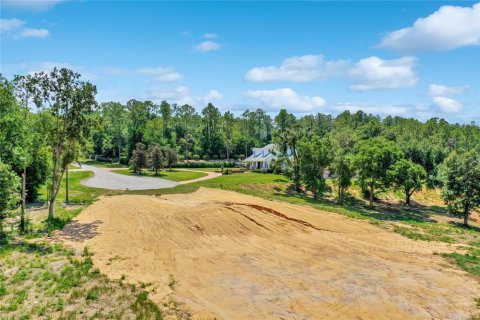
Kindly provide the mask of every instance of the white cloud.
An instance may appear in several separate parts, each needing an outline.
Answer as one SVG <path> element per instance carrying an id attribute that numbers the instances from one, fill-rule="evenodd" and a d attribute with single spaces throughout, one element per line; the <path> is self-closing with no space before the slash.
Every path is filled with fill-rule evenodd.
<path id="1" fill-rule="evenodd" d="M 214 41 L 204 41 L 194 46 L 193 49 L 198 52 L 206 53 L 207 52 L 219 50 L 221 46 L 220 44 Z"/>
<path id="2" fill-rule="evenodd" d="M 252 90 L 245 93 L 245 95 L 251 98 L 259 99 L 265 106 L 267 110 L 271 111 L 276 110 L 279 108 L 287 108 L 293 112 L 308 112 L 326 105 L 326 101 L 322 97 L 316 96 L 308 97 L 310 96 L 302 96 L 298 94 L 290 88 L 279 88 L 281 89 L 267 90 Z"/>
<path id="3" fill-rule="evenodd" d="M 2 8 L 3 6 L 16 9 L 35 11 L 39 12 L 48 10 L 52 8 L 56 5 L 62 2 L 64 0 L 2 0 L 1 4 Z"/>
<path id="4" fill-rule="evenodd" d="M 452 49 L 471 45 L 476 46 L 480 45 L 480 3 L 476 3 L 471 7 L 449 6 L 443 6 L 437 11 L 425 18 L 417 19 L 412 26 L 394 31 L 386 35 L 378 46 L 398 51 L 439 51 Z"/>
<path id="5" fill-rule="evenodd" d="M 182 79 L 182 75 L 180 73 L 176 72 L 174 68 L 170 67 L 158 67 L 156 68 L 142 68 L 137 70 L 137 73 L 142 75 L 146 75 L 153 76 L 155 80 L 163 82 L 173 82 L 178 81 Z"/>
<path id="6" fill-rule="evenodd" d="M 348 72 L 354 83 L 349 87 L 353 90 L 358 91 L 363 91 L 375 89 L 390 89 L 414 86 L 417 83 L 418 79 L 413 69 L 417 58 L 411 56 L 407 56 L 394 60 L 383 60 L 377 57 L 371 57 L 363 59 L 356 63 L 354 67 Z"/>
<path id="7" fill-rule="evenodd" d="M 248 71 L 245 76 L 245 80 L 255 82 L 283 81 L 304 82 L 315 80 L 342 73 L 348 62 L 344 60 L 330 61 L 325 61 L 323 55 L 305 55 L 301 56 L 296 56 L 285 59 L 280 66 L 255 67 Z"/>
<path id="8" fill-rule="evenodd" d="M 39 72 L 50 72 L 55 68 L 59 69 L 66 68 L 78 73 L 81 74 L 83 80 L 87 80 L 92 81 L 97 79 L 99 77 L 95 73 L 89 70 L 85 67 L 80 65 L 75 65 L 65 62 L 42 61 L 44 62 L 32 64 L 26 67 L 28 68 L 27 74 L 31 74 Z"/>
<path id="9" fill-rule="evenodd" d="M 420 104 L 415 105 L 407 104 L 393 105 L 395 104 L 376 104 L 358 103 L 342 102 L 329 107 L 330 110 L 335 113 L 339 113 L 347 110 L 353 113 L 360 110 L 366 113 L 377 115 L 386 116 L 390 115 L 392 116 L 415 117 L 419 119 L 428 119 L 438 115 L 430 108 L 432 107 Z"/>
<path id="10" fill-rule="evenodd" d="M 341 112 L 347 110 L 353 113 L 361 110 L 366 113 L 388 115 L 399 115 L 399 116 L 408 114 L 411 108 L 407 106 L 397 105 L 382 105 L 362 104 L 358 104 L 346 102 L 347 103 L 338 103 L 331 108 L 338 112 Z"/>
<path id="11" fill-rule="evenodd" d="M 206 33 L 202 35 L 203 38 L 210 39 L 214 39 L 218 37 L 218 35 L 214 33 Z"/>
<path id="12" fill-rule="evenodd" d="M 432 99 L 433 103 L 437 106 L 443 111 L 448 113 L 452 113 L 461 111 L 462 109 L 462 104 L 459 102 L 451 98 L 438 96 L 439 97 L 433 97 Z"/>
<path id="13" fill-rule="evenodd" d="M 156 103 L 159 103 L 164 100 L 172 103 L 176 103 L 180 105 L 187 104 L 194 106 L 204 105 L 208 103 L 213 102 L 222 98 L 222 94 L 217 90 L 212 89 L 203 96 L 199 97 L 192 97 L 191 91 L 189 87 L 184 86 L 180 86 L 176 88 L 167 88 L 155 87 L 151 89 L 148 93 L 148 99 L 150 99 Z"/>
<path id="14" fill-rule="evenodd" d="M 49 36 L 49 30 L 45 29 L 39 29 L 28 28 L 21 30 L 17 37 L 24 38 L 45 38 Z"/>
<path id="15" fill-rule="evenodd" d="M 222 98 L 222 94 L 217 90 L 213 89 L 214 90 L 210 90 L 202 99 L 204 103 L 209 103 L 215 100 L 218 100 Z"/>
<path id="16" fill-rule="evenodd" d="M 451 87 L 443 85 L 435 84 L 430 84 L 428 88 L 427 92 L 429 96 L 449 96 L 462 94 L 466 92 L 469 88 L 470 87 L 466 85 L 459 87 Z"/>
<path id="17" fill-rule="evenodd" d="M 161 88 L 159 87 L 151 89 L 148 94 L 148 98 L 152 100 L 156 103 L 159 103 L 164 100 L 172 103 L 176 103 L 181 105 L 186 104 L 195 105 L 195 100 L 190 97 L 190 89 L 184 86 L 180 86 L 172 89 Z"/>
<path id="18" fill-rule="evenodd" d="M 7 32 L 15 30 L 22 26 L 24 23 L 25 22 L 19 19 L 13 18 L 11 19 L 0 19 L 0 32 Z"/>

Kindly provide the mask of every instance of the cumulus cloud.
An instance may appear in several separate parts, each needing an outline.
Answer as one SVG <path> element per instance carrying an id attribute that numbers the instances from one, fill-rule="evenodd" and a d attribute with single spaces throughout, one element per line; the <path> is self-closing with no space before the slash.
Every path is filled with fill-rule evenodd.
<path id="1" fill-rule="evenodd" d="M 267 90 L 251 90 L 245 93 L 246 96 L 252 98 L 260 100 L 260 102 L 264 104 L 267 110 L 271 111 L 280 108 L 287 108 L 293 112 L 307 112 L 326 106 L 326 100 L 318 96 L 302 96 L 298 94 L 293 90 L 289 88 L 279 88 L 281 89 Z"/>
<path id="2" fill-rule="evenodd" d="M 16 39 L 23 38 L 45 38 L 49 36 L 49 30 L 40 28 L 26 28 L 20 29 L 26 23 L 20 19 L 13 18 L 9 19 L 0 19 L 0 33 L 4 33 L 9 34 L 12 38 Z"/>
<path id="3" fill-rule="evenodd" d="M 458 87 L 452 87 L 443 85 L 435 84 L 430 84 L 427 90 L 428 95 L 431 96 L 449 96 L 462 94 L 466 92 L 469 88 L 470 87 L 466 85 Z"/>
<path id="4" fill-rule="evenodd" d="M 146 75 L 153 76 L 155 80 L 163 82 L 173 82 L 178 81 L 182 79 L 182 75 L 180 73 L 176 72 L 174 68 L 170 67 L 157 67 L 155 68 L 143 68 L 137 69 L 137 73 L 141 75 Z"/>
<path id="5" fill-rule="evenodd" d="M 446 97 L 437 96 L 432 98 L 433 103 L 443 111 L 443 112 L 450 113 L 458 112 L 462 110 L 462 104 L 459 102 L 453 99 Z"/>
<path id="6" fill-rule="evenodd" d="M 208 91 L 205 95 L 197 97 L 193 97 L 190 88 L 184 86 L 180 86 L 176 88 L 167 88 L 155 87 L 151 89 L 148 93 L 148 99 L 150 99 L 156 103 L 160 103 L 162 101 L 167 101 L 171 103 L 176 103 L 180 105 L 187 104 L 194 106 L 201 106 L 211 102 L 217 101 L 222 98 L 222 94 L 217 90 L 213 89 Z"/>
<path id="7" fill-rule="evenodd" d="M 480 45 L 480 3 L 476 3 L 472 7 L 450 6 L 443 6 L 428 17 L 417 19 L 412 26 L 394 31 L 386 35 L 382 40 L 378 47 L 399 51 L 411 52 L 414 51 L 442 51 L 467 46 L 476 46 Z"/>
<path id="8" fill-rule="evenodd" d="M 203 38 L 210 39 L 214 39 L 218 37 L 218 35 L 214 33 L 206 33 L 202 35 Z"/>
<path id="9" fill-rule="evenodd" d="M 390 89 L 414 86 L 417 83 L 418 79 L 413 69 L 416 61 L 416 57 L 408 56 L 392 60 L 384 60 L 375 56 L 360 60 L 349 72 L 349 74 L 353 81 L 353 84 L 349 87 L 355 91 L 363 91 L 375 89 Z"/>
<path id="10" fill-rule="evenodd" d="M 248 71 L 245 76 L 245 80 L 255 82 L 283 81 L 300 82 L 305 82 L 324 78 L 328 76 L 339 74 L 349 62 L 344 60 L 330 61 L 325 61 L 323 55 L 304 55 L 302 56 L 296 56 L 285 59 L 280 66 L 255 67 Z"/>
<path id="11" fill-rule="evenodd" d="M 222 98 L 222 94 L 217 90 L 213 89 L 214 90 L 210 90 L 202 99 L 205 104 L 213 101 L 218 100 Z"/>
<path id="12" fill-rule="evenodd" d="M 26 66 L 28 71 L 26 72 L 29 74 L 33 74 L 39 72 L 50 72 L 55 68 L 59 69 L 66 68 L 78 73 L 82 75 L 82 79 L 92 81 L 98 78 L 97 74 L 83 66 L 79 65 L 75 65 L 67 62 L 44 61 L 39 63 L 30 64 Z"/>
<path id="13" fill-rule="evenodd" d="M 13 18 L 11 19 L 0 19 L 0 32 L 7 32 L 15 30 L 21 27 L 24 23 L 25 22 L 19 19 Z"/>
<path id="14" fill-rule="evenodd" d="M 39 12 L 48 10 L 52 8 L 64 0 L 1 0 L 1 7 L 6 7 L 23 10 L 35 11 Z"/>
<path id="15" fill-rule="evenodd" d="M 205 53 L 207 52 L 219 50 L 221 46 L 220 44 L 214 41 L 204 41 L 194 46 L 193 49 L 198 52 Z"/>
<path id="16" fill-rule="evenodd" d="M 49 36 L 50 35 L 49 30 L 45 29 L 37 29 L 31 28 L 28 28 L 21 30 L 17 37 L 24 38 L 45 38 Z"/>

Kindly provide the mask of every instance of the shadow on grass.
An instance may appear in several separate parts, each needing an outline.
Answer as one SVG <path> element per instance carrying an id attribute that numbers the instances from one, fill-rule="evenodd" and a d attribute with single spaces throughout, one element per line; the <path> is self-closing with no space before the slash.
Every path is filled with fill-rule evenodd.
<path id="1" fill-rule="evenodd" d="M 63 232 L 61 236 L 62 239 L 78 242 L 82 242 L 83 240 L 90 239 L 94 237 L 98 234 L 97 230 L 99 226 L 102 223 L 99 219 L 91 223 L 80 223 L 77 221 L 73 221 L 68 224 L 63 228 Z"/>
<path id="2" fill-rule="evenodd" d="M 8 243 L 4 243 L 4 244 L 0 246 L 0 257 L 13 251 L 17 251 L 25 253 L 31 253 L 36 254 L 42 256 L 49 255 L 55 251 L 59 251 L 64 249 L 60 246 L 54 245 L 53 246 L 47 243 L 35 242 L 29 242 L 21 240 L 19 241 L 13 241 Z"/>

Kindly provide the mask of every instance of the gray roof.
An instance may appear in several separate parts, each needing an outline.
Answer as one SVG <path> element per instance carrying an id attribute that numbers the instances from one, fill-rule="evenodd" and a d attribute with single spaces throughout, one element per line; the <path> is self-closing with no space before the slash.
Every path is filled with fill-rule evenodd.
<path id="1" fill-rule="evenodd" d="M 275 145 L 273 144 L 269 144 L 261 148 L 253 148 L 253 154 L 246 158 L 244 161 L 249 162 L 263 162 L 270 161 L 276 158 L 276 156 L 272 153 L 275 149 Z"/>

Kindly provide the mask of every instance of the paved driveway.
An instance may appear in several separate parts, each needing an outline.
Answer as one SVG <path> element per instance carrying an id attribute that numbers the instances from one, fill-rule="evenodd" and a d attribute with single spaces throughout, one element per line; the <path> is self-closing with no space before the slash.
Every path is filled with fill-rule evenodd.
<path id="1" fill-rule="evenodd" d="M 106 189 L 117 190 L 141 190 L 152 189 L 171 188 L 177 186 L 177 182 L 172 181 L 159 178 L 135 176 L 130 176 L 119 174 L 97 167 L 83 164 L 81 168 L 94 172 L 94 177 L 81 181 L 81 184 L 89 187 Z"/>

